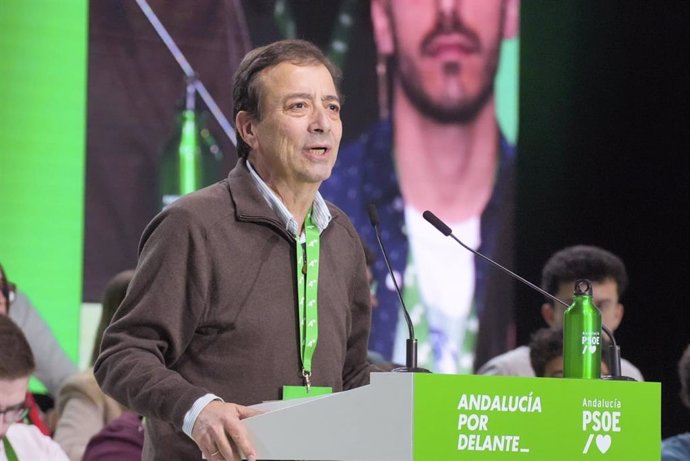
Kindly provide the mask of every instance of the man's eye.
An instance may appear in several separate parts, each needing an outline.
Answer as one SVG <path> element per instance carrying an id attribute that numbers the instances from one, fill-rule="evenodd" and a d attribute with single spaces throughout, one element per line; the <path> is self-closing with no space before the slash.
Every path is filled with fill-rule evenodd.
<path id="1" fill-rule="evenodd" d="M 611 307 L 612 303 L 608 301 L 604 301 L 602 302 L 597 304 L 595 303 L 598 308 L 603 310 L 608 308 Z"/>
<path id="2" fill-rule="evenodd" d="M 329 110 L 330 110 L 334 112 L 340 112 L 340 106 L 336 104 L 331 104 L 328 106 Z"/>

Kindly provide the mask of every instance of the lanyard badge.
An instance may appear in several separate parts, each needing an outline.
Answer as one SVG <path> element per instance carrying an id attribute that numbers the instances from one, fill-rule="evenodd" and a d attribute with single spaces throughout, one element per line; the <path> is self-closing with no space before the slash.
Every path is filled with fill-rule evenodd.
<path id="1" fill-rule="evenodd" d="M 297 306 L 299 322 L 300 356 L 302 367 L 301 373 L 304 378 L 304 387 L 296 389 L 295 386 L 284 386 L 284 399 L 329 393 L 331 388 L 316 388 L 311 385 L 312 360 L 318 341 L 318 288 L 320 237 L 319 231 L 312 221 L 312 211 L 311 208 L 306 217 L 304 233 L 305 243 L 296 242 L 297 282 L 298 302 Z"/>

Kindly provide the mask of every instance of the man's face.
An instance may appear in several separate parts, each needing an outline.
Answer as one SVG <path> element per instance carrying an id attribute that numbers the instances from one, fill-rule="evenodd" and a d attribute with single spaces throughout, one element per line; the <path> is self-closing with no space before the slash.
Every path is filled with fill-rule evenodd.
<path id="1" fill-rule="evenodd" d="M 12 379 L 0 379 L 0 411 L 20 409 L 24 405 L 29 378 L 25 377 L 26 378 Z M 4 438 L 10 425 L 13 423 L 5 421 L 7 415 L 3 412 L 0 416 L 0 439 Z"/>
<path id="2" fill-rule="evenodd" d="M 604 282 L 592 282 L 593 303 L 598 307 L 601 313 L 602 323 L 612 331 L 615 331 L 619 325 L 623 315 L 623 306 L 619 302 L 617 281 L 607 278 Z M 563 314 L 566 308 L 559 304 L 553 306 L 545 304 L 542 308 L 542 313 L 548 325 L 554 328 L 562 327 L 563 323 Z M 563 282 L 560 286 L 558 291 L 555 296 L 569 304 L 572 303 L 574 287 L 574 282 Z"/>
<path id="3" fill-rule="evenodd" d="M 243 137 L 251 149 L 250 158 L 261 176 L 271 187 L 298 187 L 305 184 L 319 184 L 330 176 L 337 154 L 342 134 L 342 126 L 340 116 L 340 103 L 333 80 L 326 67 L 320 64 L 300 66 L 287 62 L 262 70 L 260 75 L 261 93 L 260 109 L 261 120 L 248 120 L 246 113 L 238 113 Z"/>
<path id="4" fill-rule="evenodd" d="M 560 355 L 550 360 L 545 364 L 544 373 L 544 377 L 548 377 L 557 378 L 563 377 L 563 357 L 564 356 Z"/>
<path id="5" fill-rule="evenodd" d="M 454 0 L 390 0 L 390 5 L 387 9 L 394 50 L 396 74 L 407 97 L 418 110 L 434 120 L 446 123 L 466 122 L 472 120 L 492 96 L 494 79 L 498 65 L 501 42 L 504 34 L 505 6 L 503 0 L 458 1 Z"/>

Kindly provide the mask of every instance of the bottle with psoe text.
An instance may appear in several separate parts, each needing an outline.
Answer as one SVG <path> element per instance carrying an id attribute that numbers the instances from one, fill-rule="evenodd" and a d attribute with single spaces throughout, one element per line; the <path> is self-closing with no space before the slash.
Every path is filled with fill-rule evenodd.
<path id="1" fill-rule="evenodd" d="M 563 348 L 564 378 L 597 379 L 601 377 L 602 350 L 601 335 L 602 328 L 600 311 L 593 302 L 591 281 L 584 279 L 580 279 L 575 282 L 573 302 L 564 314 L 563 333 L 564 337 Z"/>

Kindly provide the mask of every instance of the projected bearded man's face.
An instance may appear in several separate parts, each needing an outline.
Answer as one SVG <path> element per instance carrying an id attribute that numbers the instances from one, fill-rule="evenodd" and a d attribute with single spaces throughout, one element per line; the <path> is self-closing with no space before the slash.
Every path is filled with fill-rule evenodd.
<path id="1" fill-rule="evenodd" d="M 430 118 L 443 123 L 460 123 L 472 120 L 493 95 L 493 84 L 499 61 L 501 41 L 506 35 L 506 14 L 508 1 L 500 0 L 464 1 L 446 0 L 427 1 L 409 0 L 381 0 L 379 14 L 384 14 L 387 21 L 396 75 L 406 96 L 417 109 Z M 377 34 L 377 42 L 381 51 L 381 35 L 380 30 Z M 372 15 L 377 16 L 376 8 L 372 7 Z"/>

